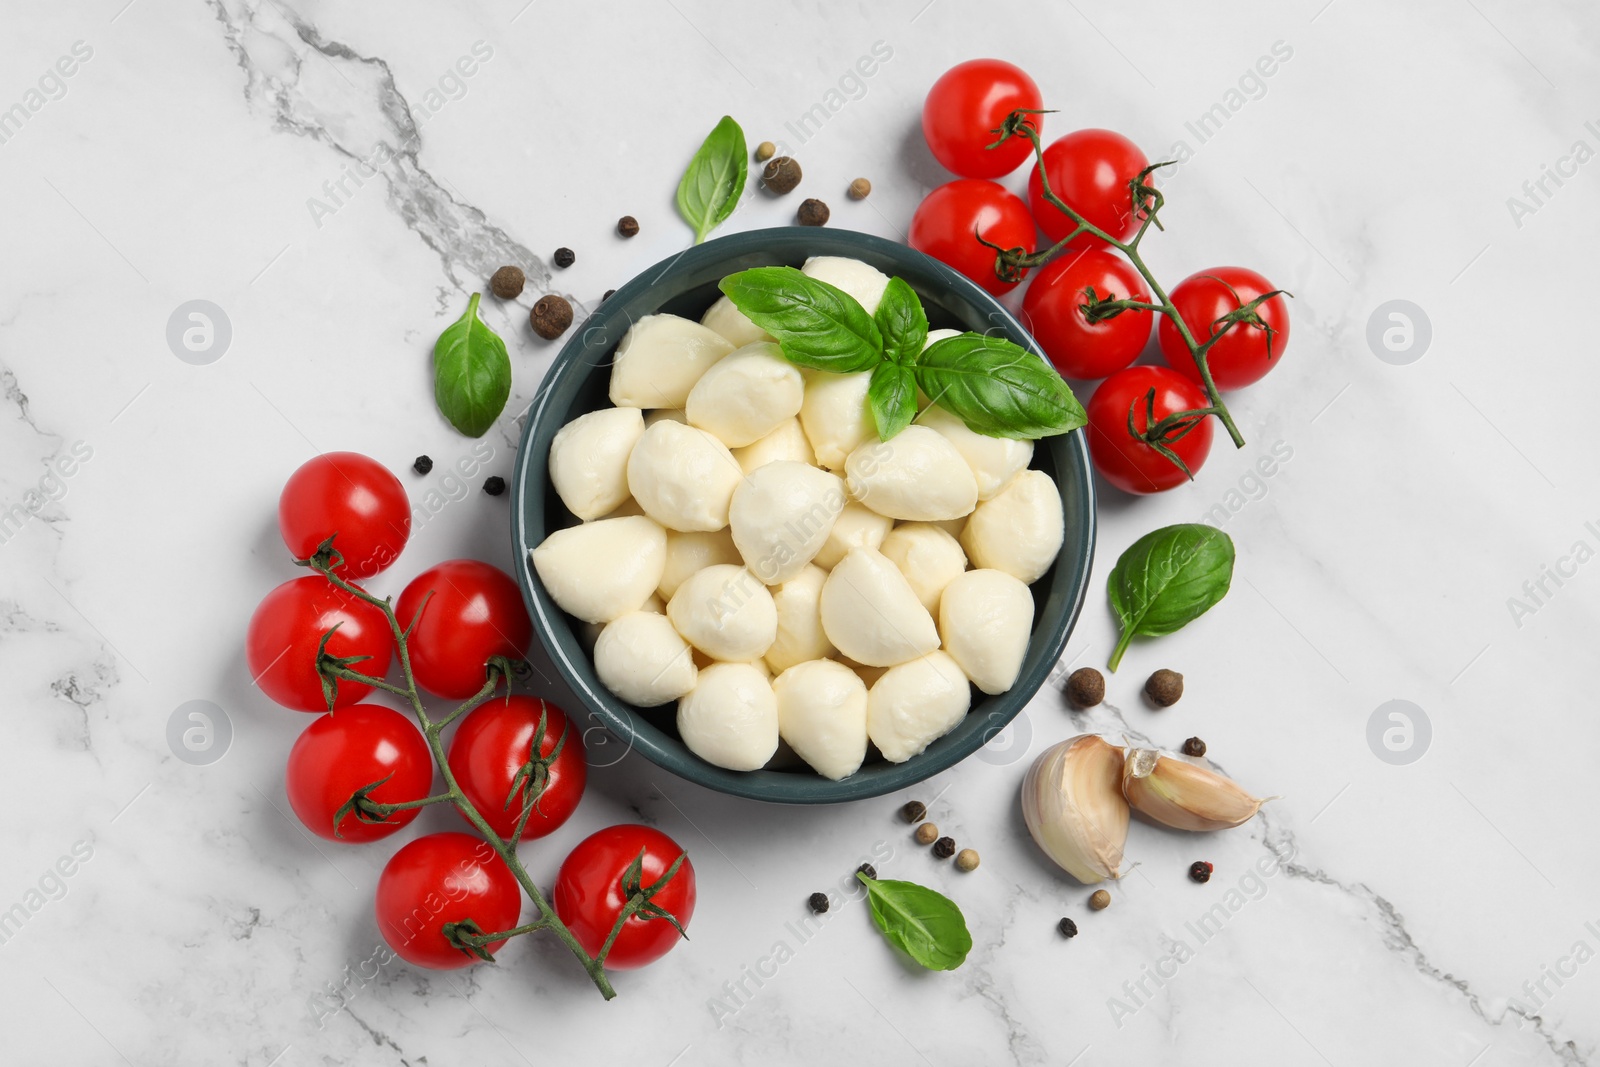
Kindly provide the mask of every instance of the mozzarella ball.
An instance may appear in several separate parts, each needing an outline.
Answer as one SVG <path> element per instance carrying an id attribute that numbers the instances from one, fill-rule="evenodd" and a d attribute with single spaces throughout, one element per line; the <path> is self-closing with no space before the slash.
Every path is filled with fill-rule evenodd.
<path id="1" fill-rule="evenodd" d="M 730 500 L 743 474 L 725 445 L 704 430 L 670 421 L 660 421 L 646 429 L 634 447 L 627 466 L 628 487 L 647 515 L 668 528 L 681 531 L 716 531 L 727 525 Z"/>
<path id="2" fill-rule="evenodd" d="M 847 666 L 827 659 L 816 659 L 787 668 L 771 683 L 777 702 L 780 736 L 815 772 L 836 781 L 855 773 L 865 758 L 867 746 L 867 687 Z"/>
<path id="3" fill-rule="evenodd" d="M 979 505 L 969 518 L 961 536 L 961 543 L 975 567 L 999 569 L 1030 585 L 1043 575 L 1059 554 L 1064 538 L 1064 520 L 1059 492 L 1053 480 L 1041 471 L 1029 469 L 1021 472 L 993 498 Z"/>
<path id="4" fill-rule="evenodd" d="M 669 314 L 647 315 L 633 324 L 623 337 L 615 353 L 609 387 L 610 401 L 618 407 L 663 408 L 683 408 L 691 389 L 708 368 L 734 350 L 735 346 L 719 334 L 693 321 Z"/>
<path id="5" fill-rule="evenodd" d="M 685 410 L 689 423 L 709 431 L 730 448 L 750 445 L 798 414 L 804 396 L 804 381 L 799 368 L 784 358 L 776 344 L 768 342 L 743 347 L 711 366 L 690 391 Z"/>
<path id="6" fill-rule="evenodd" d="M 906 523 L 896 527 L 885 537 L 880 549 L 883 555 L 895 564 L 930 614 L 938 615 L 941 594 L 950 582 L 966 570 L 967 559 L 957 539 L 939 526 L 931 523 Z M 672 535 L 669 534 L 669 556 Z"/>
<path id="7" fill-rule="evenodd" d="M 530 553 L 532 565 L 551 597 L 566 612 L 586 622 L 607 622 L 644 606 L 660 583 L 665 560 L 666 531 L 648 517 L 633 516 L 611 519 L 603 519 L 555 531 Z"/>
<path id="8" fill-rule="evenodd" d="M 686 640 L 712 659 L 733 662 L 747 662 L 763 656 L 776 638 L 777 616 L 772 596 L 765 586 L 742 566 L 720 564 L 707 567 L 680 584 L 667 604 L 667 616 Z"/>
<path id="9" fill-rule="evenodd" d="M 678 699 L 694 687 L 698 673 L 688 645 L 664 615 L 643 611 L 623 615 L 606 625 L 595 642 L 593 654 L 595 668 L 600 681 L 617 697 L 638 707 L 654 707 Z"/>
<path id="10" fill-rule="evenodd" d="M 748 474 L 768 463 L 783 460 L 790 460 L 816 466 L 814 454 L 798 418 L 792 417 L 781 422 L 777 427 L 760 439 L 744 447 L 733 449 L 733 454 L 744 473 Z"/>
<path id="11" fill-rule="evenodd" d="M 894 564 L 874 549 L 859 548 L 851 550 L 830 572 L 821 592 L 820 610 L 824 632 L 839 651 L 855 661 L 870 666 L 893 666 L 932 651 L 940 645 L 933 619 Z"/>
<path id="12" fill-rule="evenodd" d="M 950 442 L 935 430 L 912 424 L 888 441 L 868 441 L 851 452 L 844 466 L 851 495 L 877 513 L 898 519 L 932 521 L 953 519 L 969 514 L 977 503 L 977 484 L 970 467 Z"/>
<path id="13" fill-rule="evenodd" d="M 832 285 L 853 297 L 861 304 L 869 316 L 874 315 L 889 282 L 889 277 L 866 263 L 851 258 L 830 256 L 819 256 L 808 259 L 800 268 L 803 274 Z"/>
<path id="14" fill-rule="evenodd" d="M 959 540 L 967 521 L 966 516 L 958 519 L 937 521 L 930 524 L 938 527 Z"/>
<path id="15" fill-rule="evenodd" d="M 945 652 L 935 651 L 927 655 L 888 669 L 868 691 L 868 735 L 888 762 L 901 763 L 924 751 L 929 744 L 953 730 L 964 718 L 970 705 L 970 688 L 968 680 L 955 660 Z"/>
<path id="16" fill-rule="evenodd" d="M 563 503 L 574 516 L 585 521 L 602 517 L 616 509 L 628 499 L 627 462 L 633 447 L 644 431 L 644 416 L 637 407 L 598 408 L 563 425 L 552 440 L 548 462 L 550 479 Z"/>
<path id="17" fill-rule="evenodd" d="M 796 576 L 784 582 L 771 591 L 777 615 L 777 635 L 764 657 L 767 668 L 779 673 L 798 663 L 826 657 L 835 651 L 822 628 L 820 609 L 821 590 L 828 574 L 820 568 L 808 565 Z"/>
<path id="18" fill-rule="evenodd" d="M 684 743 L 694 754 L 716 766 L 740 772 L 760 769 L 776 753 L 779 737 L 777 702 L 770 682 L 754 667 L 745 663 L 716 663 L 700 672 L 695 686 L 678 701 L 677 728 Z"/>
<path id="19" fill-rule="evenodd" d="M 835 374 L 817 371 L 807 374 L 805 394 L 799 417 L 818 464 L 829 469 L 842 469 L 849 454 L 866 440 L 876 440 L 876 430 L 866 401 L 871 372 L 865 371 L 847 374 Z"/>
<path id="20" fill-rule="evenodd" d="M 948 440 L 967 463 L 977 481 L 979 501 L 990 499 L 1031 462 L 1034 446 L 1032 441 L 1007 439 L 980 434 L 968 428 L 959 417 L 935 405 L 923 412 L 917 419 L 918 424 L 936 430 Z"/>
<path id="21" fill-rule="evenodd" d="M 683 409 L 673 408 L 661 408 L 646 412 L 643 421 L 647 428 L 657 422 L 662 421 L 671 421 L 679 423 L 687 423 L 687 418 Z"/>
<path id="22" fill-rule="evenodd" d="M 697 531 L 691 532 L 667 531 L 664 569 L 657 591 L 662 598 L 670 599 L 682 582 L 706 567 L 716 564 L 742 564 L 742 559 L 729 532 L 725 529 L 718 531 Z"/>
<path id="23" fill-rule="evenodd" d="M 643 509 L 633 497 L 629 496 L 624 499 L 622 503 L 602 517 L 606 519 L 646 515 Z"/>
<path id="24" fill-rule="evenodd" d="M 878 548 L 892 528 L 894 521 L 853 500 L 844 506 L 826 540 L 812 562 L 825 569 L 830 569 L 840 561 L 850 549 L 859 547 Z"/>
<path id="25" fill-rule="evenodd" d="M 1030 641 L 1035 605 L 1027 585 L 1007 573 L 987 568 L 962 573 L 945 588 L 939 609 L 939 626 L 944 648 L 978 689 L 989 695 L 1005 692 L 1014 684 Z"/>
<path id="26" fill-rule="evenodd" d="M 719 334 L 737 348 L 760 342 L 769 342 L 775 340 L 772 336 L 753 322 L 738 309 L 727 296 L 721 296 L 700 319 L 701 324 Z"/>
<path id="27" fill-rule="evenodd" d="M 960 335 L 961 331 L 946 328 L 946 329 L 929 330 L 921 351 L 925 352 L 937 341 Z M 929 407 L 931 401 L 919 387 L 916 393 L 918 410 L 922 411 Z"/>
<path id="28" fill-rule="evenodd" d="M 729 512 L 730 531 L 747 567 L 766 584 L 777 585 L 800 573 L 821 548 L 847 498 L 843 482 L 838 476 L 796 461 L 780 461 L 764 465 L 746 477 L 734 491 Z"/>

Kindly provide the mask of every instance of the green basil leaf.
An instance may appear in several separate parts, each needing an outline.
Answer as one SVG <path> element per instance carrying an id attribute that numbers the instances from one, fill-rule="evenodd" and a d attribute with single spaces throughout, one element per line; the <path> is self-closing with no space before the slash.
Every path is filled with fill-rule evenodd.
<path id="1" fill-rule="evenodd" d="M 729 116 L 724 116 L 708 135 L 689 163 L 677 189 L 677 204 L 681 215 L 696 231 L 696 244 L 703 242 L 711 230 L 729 217 L 740 199 L 746 182 L 748 169 L 746 143 L 742 128 Z"/>
<path id="2" fill-rule="evenodd" d="M 914 369 L 917 385 L 933 402 L 959 416 L 972 431 L 990 436 L 1018 439 L 1035 439 L 1067 432 L 1086 424 L 1085 411 L 1061 376 L 1042 359 L 1006 339 L 973 333 L 965 333 L 936 342 L 920 355 Z"/>
<path id="3" fill-rule="evenodd" d="M 905 881 L 871 879 L 858 872 L 857 878 L 867 887 L 869 906 L 873 920 L 888 941 L 903 950 L 921 965 L 930 970 L 953 970 L 963 963 L 972 946 L 972 940 L 961 911 L 955 903 L 936 891 Z"/>
<path id="4" fill-rule="evenodd" d="M 1225 532 L 1205 524 L 1177 524 L 1153 531 L 1137 540 L 1121 556 L 1108 578 L 1108 596 L 1121 628 L 1121 635 L 1109 661 L 1109 669 L 1115 671 L 1133 636 L 1161 636 L 1177 631 L 1219 602 L 1229 591 L 1235 558 L 1234 543 Z"/>
<path id="5" fill-rule="evenodd" d="M 482 294 L 474 293 L 463 316 L 441 333 L 434 350 L 435 396 L 440 411 L 457 430 L 470 437 L 482 437 L 503 411 L 510 393 L 512 370 L 505 342 L 476 315 Z"/>
<path id="6" fill-rule="evenodd" d="M 874 320 L 882 337 L 885 357 L 905 367 L 914 365 L 925 344 L 928 332 L 928 321 L 919 299 L 908 283 L 896 276 L 890 280 L 874 315 Z"/>
<path id="7" fill-rule="evenodd" d="M 793 267 L 756 267 L 723 278 L 718 287 L 744 315 L 777 338 L 785 357 L 799 366 L 836 373 L 848 373 L 872 369 L 883 359 L 883 340 L 873 320 L 855 298 L 828 283 L 810 277 Z"/>
<path id="8" fill-rule="evenodd" d="M 867 396 L 868 402 L 880 440 L 887 441 L 906 428 L 917 415 L 916 389 L 913 375 L 909 368 L 893 362 L 883 361 L 872 371 Z"/>

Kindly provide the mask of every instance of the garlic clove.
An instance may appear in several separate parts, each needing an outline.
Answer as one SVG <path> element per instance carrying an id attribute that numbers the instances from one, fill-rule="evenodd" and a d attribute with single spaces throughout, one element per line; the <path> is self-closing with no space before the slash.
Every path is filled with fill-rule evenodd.
<path id="1" fill-rule="evenodd" d="M 1173 828 L 1194 831 L 1207 831 L 1236 827 L 1253 818 L 1265 801 L 1250 795 L 1230 779 L 1201 766 L 1162 755 L 1157 749 L 1128 749 L 1122 774 L 1122 792 L 1128 804 L 1145 816 Z"/>
<path id="2" fill-rule="evenodd" d="M 1051 859 L 1080 882 L 1088 885 L 1119 876 L 1131 813 L 1121 791 L 1124 763 L 1123 750 L 1094 735 L 1081 735 L 1062 742 L 1044 751 L 1029 769 L 1022 785 L 1022 812 L 1032 838 Z"/>

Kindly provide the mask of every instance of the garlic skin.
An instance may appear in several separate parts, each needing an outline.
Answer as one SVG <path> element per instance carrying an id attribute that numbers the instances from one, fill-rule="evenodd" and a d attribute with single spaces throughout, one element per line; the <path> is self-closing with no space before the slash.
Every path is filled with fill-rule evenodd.
<path id="1" fill-rule="evenodd" d="M 934 651 L 926 655 L 889 668 L 874 683 L 868 692 L 867 719 L 869 736 L 888 762 L 900 763 L 920 754 L 934 741 L 950 732 L 964 719 L 970 706 L 970 683 L 954 659 L 942 651 Z"/>
<path id="2" fill-rule="evenodd" d="M 715 663 L 700 671 L 696 685 L 678 701 L 677 725 L 680 736 L 690 751 L 713 765 L 736 771 L 752 771 L 763 767 L 778 749 L 779 727 L 777 701 L 770 683 L 760 670 L 748 663 Z"/>
<path id="3" fill-rule="evenodd" d="M 580 520 L 594 520 L 612 512 L 628 501 L 627 463 L 632 450 L 645 428 L 642 412 L 636 408 L 602 408 L 582 415 L 564 425 L 551 441 L 548 463 L 550 480 L 567 509 Z"/>
<path id="4" fill-rule="evenodd" d="M 1121 790 L 1128 804 L 1145 816 L 1172 828 L 1201 832 L 1236 827 L 1254 817 L 1265 801 L 1251 796 L 1230 779 L 1203 767 L 1163 755 L 1157 749 L 1128 749 L 1121 777 Z"/>
<path id="5" fill-rule="evenodd" d="M 709 367 L 733 351 L 735 346 L 721 335 L 693 321 L 669 313 L 643 316 L 629 328 L 616 349 L 609 385 L 609 397 L 613 405 L 622 407 L 682 409 L 692 388 Z"/>
<path id="6" fill-rule="evenodd" d="M 853 670 L 833 660 L 819 659 L 796 664 L 783 671 L 772 683 L 777 700 L 780 735 L 811 768 L 823 776 L 837 781 L 847 777 L 860 768 L 866 754 L 868 741 L 867 712 L 869 690 Z"/>
<path id="7" fill-rule="evenodd" d="M 555 531 L 529 553 L 533 567 L 553 600 L 565 611 L 583 622 L 605 623 L 642 608 L 657 590 L 665 563 L 666 535 L 662 527 L 647 517 L 632 516 L 595 521 Z"/>
<path id="8" fill-rule="evenodd" d="M 1046 749 L 1032 764 L 1023 781 L 1021 798 L 1024 820 L 1034 841 L 1058 866 L 1087 886 L 1120 876 L 1131 812 L 1122 792 L 1123 750 L 1094 735 L 1080 735 Z"/>

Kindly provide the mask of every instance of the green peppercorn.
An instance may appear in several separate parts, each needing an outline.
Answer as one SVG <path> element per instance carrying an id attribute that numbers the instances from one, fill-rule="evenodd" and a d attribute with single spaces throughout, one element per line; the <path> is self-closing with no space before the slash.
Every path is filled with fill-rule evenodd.
<path id="1" fill-rule="evenodd" d="M 937 826 L 929 821 L 919 825 L 915 833 L 915 839 L 919 844 L 928 845 L 932 844 L 939 838 L 939 832 Z"/>
<path id="2" fill-rule="evenodd" d="M 965 872 L 970 872 L 979 866 L 980 858 L 976 850 L 968 848 L 958 852 L 955 858 L 955 864 L 957 868 Z"/>
<path id="3" fill-rule="evenodd" d="M 764 141 L 759 144 L 755 150 L 754 157 L 757 162 L 765 162 L 773 157 L 776 152 L 776 147 L 771 141 Z"/>
<path id="4" fill-rule="evenodd" d="M 1110 905 L 1112 898 L 1107 890 L 1101 889 L 1091 894 L 1088 902 L 1089 906 L 1092 910 L 1103 910 Z"/>

